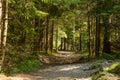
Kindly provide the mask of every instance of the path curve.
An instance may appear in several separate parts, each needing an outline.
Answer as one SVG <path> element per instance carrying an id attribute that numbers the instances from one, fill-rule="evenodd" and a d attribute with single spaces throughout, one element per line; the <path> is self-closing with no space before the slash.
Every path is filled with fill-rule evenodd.
<path id="1" fill-rule="evenodd" d="M 61 51 L 57 51 L 58 54 L 56 56 L 48 55 L 38 55 L 41 62 L 45 63 L 46 64 L 61 64 L 74 63 L 78 62 L 85 57 L 83 56 L 85 55 L 80 54 L 76 54 L 75 52 Z"/>
<path id="2" fill-rule="evenodd" d="M 28 74 L 20 74 L 13 77 L 6 77 L 6 79 L 5 79 L 1 79 L 1 76 L 0 79 L 1 80 L 7 80 L 7 79 L 10 80 L 91 80 L 91 75 L 96 72 L 100 70 L 102 66 L 102 68 L 112 65 L 111 64 L 115 61 L 101 60 L 96 60 L 98 61 L 85 63 L 79 64 L 73 64 L 61 65 L 53 66 L 49 66 L 43 69 L 38 70 L 37 72 Z M 94 63 L 95 64 L 98 63 L 101 65 L 98 67 L 94 67 Z M 117 80 L 116 78 L 115 80 Z"/>

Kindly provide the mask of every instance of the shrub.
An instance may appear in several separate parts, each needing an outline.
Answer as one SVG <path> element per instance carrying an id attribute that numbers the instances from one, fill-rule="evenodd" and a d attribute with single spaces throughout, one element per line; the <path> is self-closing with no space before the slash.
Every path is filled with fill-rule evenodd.
<path id="1" fill-rule="evenodd" d="M 117 62 L 113 64 L 109 67 L 104 69 L 105 71 L 117 74 L 120 76 L 120 62 Z"/>
<path id="2" fill-rule="evenodd" d="M 108 54 L 109 53 L 104 53 L 103 52 L 102 57 L 108 60 L 110 60 L 115 59 L 114 55 Z"/>
<path id="3" fill-rule="evenodd" d="M 19 63 L 17 63 L 13 66 L 11 68 L 12 73 L 16 73 L 29 72 L 37 70 L 42 64 L 37 60 L 35 59 L 22 59 L 24 60 Z"/>
<path id="4" fill-rule="evenodd" d="M 18 48 L 13 48 L 9 50 L 7 50 L 4 63 L 3 67 L 3 69 L 4 67 L 3 72 L 5 72 L 6 74 L 17 73 L 29 72 L 37 70 L 38 68 L 42 66 L 42 64 L 39 60 L 37 56 L 33 55 L 32 53 L 25 50 L 21 47 L 16 47 Z"/>

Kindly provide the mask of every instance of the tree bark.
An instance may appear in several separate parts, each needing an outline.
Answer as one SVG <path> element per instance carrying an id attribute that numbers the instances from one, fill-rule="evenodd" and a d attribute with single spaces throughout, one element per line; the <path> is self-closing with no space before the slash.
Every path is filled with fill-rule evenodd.
<path id="1" fill-rule="evenodd" d="M 51 32 L 50 45 L 50 50 L 52 54 L 53 48 L 53 41 L 54 29 L 54 20 L 52 20 L 52 27 L 51 25 L 52 29 L 51 27 Z"/>
<path id="2" fill-rule="evenodd" d="M 1 44 L 1 39 L 2 27 L 2 11 L 3 13 L 2 8 L 2 0 L 0 0 L 0 46 Z"/>
<path id="3" fill-rule="evenodd" d="M 92 49 L 93 51 L 92 46 L 93 46 L 92 43 L 92 38 L 91 29 L 90 16 L 88 16 L 88 38 L 89 36 L 88 44 L 89 56 L 88 55 L 89 58 L 92 57 Z"/>
<path id="4" fill-rule="evenodd" d="M 46 28 L 46 42 L 45 51 L 47 55 L 48 52 L 48 34 L 49 22 L 49 17 L 47 15 L 47 19 Z"/>
<path id="5" fill-rule="evenodd" d="M 56 26 L 56 35 L 55 46 L 57 52 L 58 44 L 58 26 Z"/>
<path id="6" fill-rule="evenodd" d="M 3 55 L 2 60 L 2 64 L 1 65 L 2 67 L 5 56 L 5 52 L 6 44 L 7 37 L 8 23 L 8 0 L 4 0 L 3 3 L 4 4 L 3 7 L 3 13 L 4 11 L 3 20 L 3 24 L 1 38 L 1 52 L 0 53 L 4 54 Z"/>
<path id="7" fill-rule="evenodd" d="M 101 32 L 100 25 L 100 17 L 98 16 L 96 16 L 96 34 L 95 38 L 96 36 L 95 47 L 95 56 L 98 57 L 100 56 L 100 30 Z"/>
<path id="8" fill-rule="evenodd" d="M 104 22 L 104 41 L 103 48 L 103 52 L 107 53 L 111 53 L 111 49 L 110 40 L 110 28 L 109 21 L 109 17 L 108 16 L 103 18 Z"/>
<path id="9" fill-rule="evenodd" d="M 0 60 L 2 59 L 2 51 L 1 50 L 2 50 L 1 46 L 2 48 L 1 44 L 1 40 L 2 28 L 3 27 L 2 22 L 2 11 L 3 13 L 2 8 L 2 0 L 0 0 Z M 0 64 L 0 70 L 1 72 L 2 63 L 1 61 Z"/>
<path id="10" fill-rule="evenodd" d="M 82 38 L 81 31 L 81 27 L 80 25 L 80 29 L 79 40 L 79 49 L 81 52 L 82 48 Z"/>

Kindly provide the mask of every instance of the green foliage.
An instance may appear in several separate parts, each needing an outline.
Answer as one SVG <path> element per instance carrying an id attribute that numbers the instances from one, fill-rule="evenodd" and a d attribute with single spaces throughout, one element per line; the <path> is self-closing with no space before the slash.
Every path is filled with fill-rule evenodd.
<path id="1" fill-rule="evenodd" d="M 101 66 L 101 62 L 99 61 L 97 61 L 93 63 L 93 67 L 95 68 L 99 68 Z"/>
<path id="2" fill-rule="evenodd" d="M 120 51 L 115 51 L 117 52 L 113 53 L 116 59 L 120 59 Z"/>
<path id="3" fill-rule="evenodd" d="M 15 64 L 14 63 L 14 67 L 13 65 L 10 70 L 11 70 L 12 73 L 17 73 L 28 72 L 35 71 L 39 68 L 41 67 L 39 66 L 43 65 L 37 60 L 33 58 L 34 59 L 27 59 L 23 58 L 22 61 Z M 19 59 L 15 59 L 16 63 L 18 60 Z"/>
<path id="4" fill-rule="evenodd" d="M 36 12 L 36 16 L 40 18 L 42 18 L 48 15 L 48 13 L 43 12 L 39 10 L 34 11 Z"/>
<path id="5" fill-rule="evenodd" d="M 93 75 L 92 76 L 92 80 L 97 80 L 100 75 L 100 72 L 97 73 Z"/>
<path id="6" fill-rule="evenodd" d="M 111 66 L 104 69 L 104 71 L 112 73 L 114 73 L 120 76 L 120 62 L 117 62 L 111 65 Z"/>
<path id="7" fill-rule="evenodd" d="M 28 49 L 30 49 L 29 46 L 20 46 L 14 47 L 10 45 L 7 44 L 8 47 L 6 48 L 10 49 L 6 51 L 6 58 L 4 66 L 4 70 L 3 70 L 6 74 L 21 73 L 30 72 L 35 71 L 41 67 L 42 65 L 42 64 L 39 60 L 37 56 L 36 56 L 31 53 L 32 51 Z"/>
<path id="8" fill-rule="evenodd" d="M 102 73 L 101 75 L 102 72 L 99 72 L 93 75 L 92 76 L 92 80 L 99 80 L 100 77 L 100 80 L 108 80 L 106 76 L 102 76 Z"/>
<path id="9" fill-rule="evenodd" d="M 22 56 L 24 57 L 16 57 L 12 59 L 11 60 L 12 64 L 9 64 L 9 68 L 3 71 L 8 74 L 19 73 L 23 73 L 28 72 L 26 73 L 35 71 L 42 66 L 42 64 L 38 59 L 37 61 L 36 57 L 26 57 Z M 10 67 L 10 65 L 11 65 L 11 66 Z"/>
<path id="10" fill-rule="evenodd" d="M 40 51 L 39 54 L 42 55 L 46 55 L 57 56 L 59 54 L 57 52 L 53 51 L 52 54 L 49 50 L 47 55 L 45 51 Z"/>
<path id="11" fill-rule="evenodd" d="M 102 53 L 102 57 L 109 60 L 115 59 L 114 55 L 112 55 L 108 53 Z"/>
<path id="12" fill-rule="evenodd" d="M 34 2 L 30 0 L 26 1 L 26 2 L 23 0 L 10 0 L 9 3 L 10 6 L 16 9 L 13 10 L 13 8 L 11 13 L 13 14 L 14 11 L 14 15 L 20 15 L 17 17 L 24 17 L 26 19 L 30 20 L 30 19 L 35 17 L 36 16 L 40 18 L 42 18 L 47 15 L 48 15 L 48 14 L 42 11 L 37 9 Z M 17 11 L 16 12 L 16 10 L 17 10 Z"/>
<path id="13" fill-rule="evenodd" d="M 81 51 L 75 52 L 81 54 L 88 55 L 89 51 L 88 53 L 88 50 L 83 50 Z"/>

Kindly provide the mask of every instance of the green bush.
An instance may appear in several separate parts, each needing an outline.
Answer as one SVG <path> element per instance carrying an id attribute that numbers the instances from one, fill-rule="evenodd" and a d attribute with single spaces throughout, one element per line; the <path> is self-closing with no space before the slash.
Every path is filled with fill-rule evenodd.
<path id="1" fill-rule="evenodd" d="M 116 51 L 118 52 L 114 53 L 116 59 L 120 59 L 120 51 Z"/>
<path id="2" fill-rule="evenodd" d="M 5 72 L 7 74 L 20 73 L 27 72 L 31 72 L 36 70 L 43 65 L 42 64 L 40 61 L 39 61 L 37 56 L 33 55 L 30 51 L 26 51 L 25 49 L 20 46 L 21 47 L 13 48 L 11 49 L 6 52 L 6 59 L 5 60 L 3 72 Z"/>
<path id="3" fill-rule="evenodd" d="M 92 80 L 97 80 L 101 74 L 100 73 L 100 72 L 95 73 L 97 74 L 92 75 Z"/>
<path id="4" fill-rule="evenodd" d="M 104 58 L 108 60 L 116 59 L 115 58 L 115 56 L 107 53 L 103 53 L 102 56 Z"/>
<path id="5" fill-rule="evenodd" d="M 117 74 L 120 76 L 120 62 L 117 62 L 113 64 L 109 67 L 105 69 L 105 71 Z"/>
<path id="6" fill-rule="evenodd" d="M 29 72 L 37 70 L 41 65 L 42 67 L 42 65 L 38 60 L 34 59 L 22 59 L 24 60 L 15 64 L 13 64 L 15 65 L 10 68 L 12 73 L 16 73 Z"/>
<path id="7" fill-rule="evenodd" d="M 87 55 L 89 53 L 88 50 L 84 50 L 80 51 L 76 52 L 76 53 L 83 54 Z"/>

